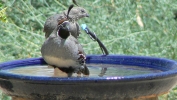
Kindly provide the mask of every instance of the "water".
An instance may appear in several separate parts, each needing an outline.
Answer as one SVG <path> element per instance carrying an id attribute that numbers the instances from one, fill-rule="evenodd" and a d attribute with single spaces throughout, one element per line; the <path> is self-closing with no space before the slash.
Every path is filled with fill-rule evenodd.
<path id="1" fill-rule="evenodd" d="M 90 76 L 88 77 L 98 77 L 103 76 L 101 77 L 120 76 L 127 76 L 134 75 L 145 74 L 154 73 L 158 73 L 162 72 L 162 71 L 150 68 L 146 68 L 137 66 L 132 66 L 118 65 L 114 65 L 102 64 L 104 65 L 98 64 L 90 64 L 88 65 L 87 65 L 90 71 Z M 1 71 L 8 73 L 18 74 L 30 76 L 39 76 L 52 77 L 53 75 L 54 69 L 51 67 L 46 66 L 48 65 L 43 65 L 39 66 L 35 65 L 37 66 L 29 66 L 14 68 L 6 70 L 1 70 Z M 107 68 L 106 72 L 102 74 L 100 74 L 102 69 L 103 68 Z M 76 74 L 73 74 L 73 76 L 76 76 Z"/>

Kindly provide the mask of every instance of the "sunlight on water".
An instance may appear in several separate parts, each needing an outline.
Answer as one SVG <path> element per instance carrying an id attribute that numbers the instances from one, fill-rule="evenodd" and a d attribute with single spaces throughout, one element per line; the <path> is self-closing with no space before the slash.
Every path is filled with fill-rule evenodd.
<path id="1" fill-rule="evenodd" d="M 88 77 L 97 77 L 101 76 L 105 77 L 116 76 L 123 76 L 138 75 L 142 74 L 157 73 L 162 72 L 162 71 L 150 68 L 147 68 L 135 66 L 116 65 L 102 64 L 104 65 L 98 64 L 91 64 L 87 65 L 90 71 L 90 76 Z M 8 73 L 18 74 L 30 76 L 39 76 L 52 77 L 53 75 L 53 71 L 55 70 L 51 67 L 46 66 L 48 65 L 43 65 L 39 66 L 35 65 L 37 66 L 28 66 L 15 68 L 11 69 L 1 70 L 2 71 Z M 107 68 L 107 70 L 102 72 L 103 74 L 100 75 L 102 68 Z"/>

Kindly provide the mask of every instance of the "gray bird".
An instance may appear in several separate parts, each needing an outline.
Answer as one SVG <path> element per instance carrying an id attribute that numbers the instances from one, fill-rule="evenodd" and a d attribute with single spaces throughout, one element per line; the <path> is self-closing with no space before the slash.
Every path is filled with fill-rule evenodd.
<path id="1" fill-rule="evenodd" d="M 86 55 L 82 47 L 74 36 L 71 35 L 70 24 L 71 22 L 65 19 L 66 20 L 61 20 L 57 26 L 53 31 L 51 34 L 45 41 L 41 48 L 41 50 L 42 56 L 48 65 L 53 66 L 56 70 L 56 68 L 62 71 L 63 72 L 68 73 L 66 74 L 70 77 L 74 73 L 80 74 L 82 73 L 85 75 L 89 75 L 89 71 L 85 63 L 86 57 Z M 71 6 L 70 10 L 72 8 Z M 69 9 L 68 12 L 69 14 Z"/>
<path id="2" fill-rule="evenodd" d="M 85 9 L 81 7 L 73 7 L 70 12 L 69 15 L 69 19 L 70 19 L 73 21 L 69 23 L 70 30 L 71 34 L 72 35 L 76 38 L 78 38 L 78 37 L 80 33 L 80 29 L 78 24 L 77 21 L 78 20 L 85 17 L 89 17 L 89 15 Z M 44 25 L 44 30 L 43 30 L 45 33 L 45 38 L 48 38 L 57 25 L 58 23 L 58 22 L 67 17 L 66 14 L 67 16 L 67 11 L 62 12 L 64 13 L 59 14 L 55 14 L 51 16 L 48 18 L 47 19 Z"/>

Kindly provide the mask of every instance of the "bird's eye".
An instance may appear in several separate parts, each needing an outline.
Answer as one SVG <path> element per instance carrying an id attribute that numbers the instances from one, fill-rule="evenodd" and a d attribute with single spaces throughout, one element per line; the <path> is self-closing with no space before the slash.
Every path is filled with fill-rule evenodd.
<path id="1" fill-rule="evenodd" d="M 85 13 L 85 10 L 81 9 L 81 13 Z"/>

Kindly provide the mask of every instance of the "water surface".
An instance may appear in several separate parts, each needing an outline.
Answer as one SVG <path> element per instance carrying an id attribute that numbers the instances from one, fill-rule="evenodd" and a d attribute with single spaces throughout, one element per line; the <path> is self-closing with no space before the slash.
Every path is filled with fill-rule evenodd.
<path id="1" fill-rule="evenodd" d="M 98 77 L 102 76 L 103 77 L 120 76 L 127 76 L 144 74 L 155 73 L 159 73 L 163 71 L 159 70 L 150 68 L 146 68 L 138 66 L 130 66 L 120 65 L 116 65 L 110 64 L 112 65 L 106 64 L 89 64 L 87 65 L 90 71 L 90 76 L 88 77 Z M 46 66 L 48 65 L 37 65 L 35 66 L 31 66 L 19 67 L 10 69 L 2 70 L 1 71 L 8 73 L 18 74 L 22 75 L 33 76 L 38 76 L 53 77 L 53 75 L 54 69 L 51 67 Z M 103 71 L 103 68 L 107 68 L 107 70 L 105 71 Z M 73 77 L 77 75 L 75 74 L 73 74 Z"/>

